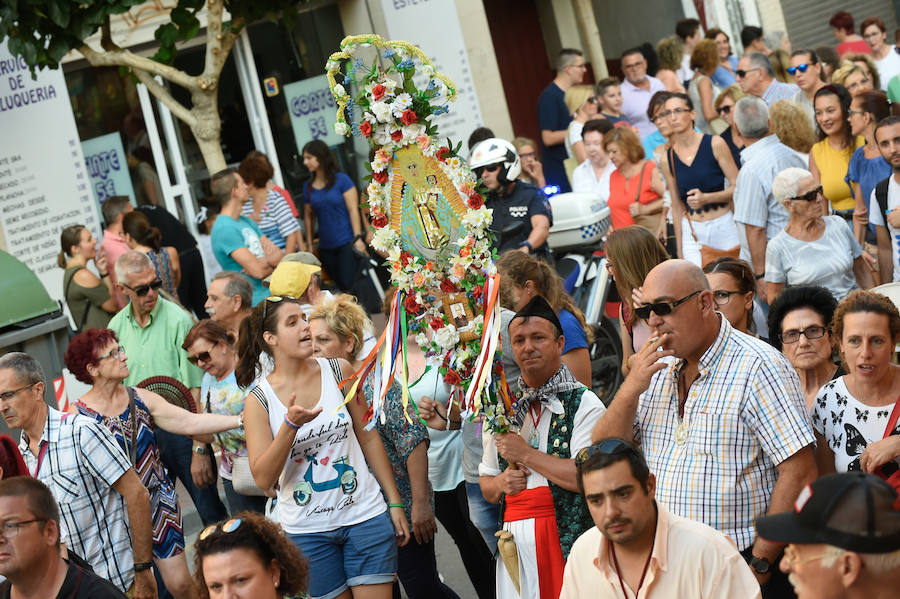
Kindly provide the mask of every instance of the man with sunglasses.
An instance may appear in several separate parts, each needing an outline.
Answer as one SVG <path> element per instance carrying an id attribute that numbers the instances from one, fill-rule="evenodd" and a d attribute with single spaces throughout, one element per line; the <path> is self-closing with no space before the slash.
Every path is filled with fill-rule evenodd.
<path id="1" fill-rule="evenodd" d="M 800 90 L 790 100 L 802 108 L 809 116 L 811 124 L 816 125 L 815 119 L 814 100 L 815 94 L 826 84 L 822 79 L 822 66 L 816 51 L 807 49 L 802 49 L 792 52 L 790 59 L 790 67 L 786 70 L 793 77 Z"/>
<path id="2" fill-rule="evenodd" d="M 116 261 L 115 269 L 120 290 L 130 302 L 110 320 L 109 328 L 114 331 L 129 358 L 129 375 L 123 383 L 132 387 L 150 377 L 163 376 L 174 378 L 190 389 L 195 401 L 198 399 L 203 373 L 196 365 L 190 363 L 182 344 L 193 325 L 193 320 L 185 309 L 159 295 L 160 281 L 152 263 L 146 255 L 137 251 L 128 251 Z M 210 523 L 223 519 L 227 513 L 215 487 L 216 475 L 209 446 L 157 428 L 156 433 L 160 456 L 171 476 L 181 480 L 191 497 L 203 522 Z"/>
<path id="3" fill-rule="evenodd" d="M 782 546 L 757 538 L 753 524 L 757 515 L 788 511 L 803 486 L 815 478 L 814 438 L 798 376 L 786 358 L 767 343 L 734 330 L 717 309 L 705 277 L 699 267 L 683 260 L 668 260 L 652 269 L 643 283 L 643 304 L 635 309 L 637 315 L 646 321 L 652 336 L 633 358 L 630 372 L 608 410 L 595 427 L 592 438 L 621 437 L 639 443 L 657 479 L 657 497 L 673 514 L 708 524 L 733 539 L 763 586 L 763 598 L 780 597 L 791 591 L 784 576 L 772 576 Z"/>
<path id="4" fill-rule="evenodd" d="M 799 89 L 796 85 L 781 82 L 777 80 L 771 62 L 767 56 L 760 52 L 752 52 L 743 56 L 739 59 L 736 71 L 736 80 L 744 93 L 762 98 L 769 106 L 780 100 L 789 100 L 795 96 Z"/>
<path id="5" fill-rule="evenodd" d="M 771 124 L 768 107 L 760 98 L 749 96 L 739 100 L 735 106 L 734 120 L 738 130 L 745 141 L 745 147 L 741 153 L 743 164 L 736 179 L 734 196 L 735 216 L 742 248 L 741 257 L 753 267 L 757 282 L 757 295 L 762 301 L 766 301 L 764 274 L 767 243 L 788 225 L 789 217 L 783 204 L 772 195 L 772 181 L 779 172 L 790 167 L 804 168 L 805 164 L 797 154 L 780 142 L 777 136 L 770 133 Z"/>
<path id="6" fill-rule="evenodd" d="M 622 439 L 608 438 L 580 451 L 575 460 L 579 487 L 586 500 L 595 526 L 583 534 L 575 543 L 567 561 L 560 599 L 617 599 L 633 596 L 649 599 L 664 599 L 680 597 L 698 599 L 748 599 L 760 597 L 760 586 L 731 540 L 709 526 L 671 514 L 655 500 L 656 482 L 638 446 Z"/>
<path id="7" fill-rule="evenodd" d="M 110 431 L 101 424 L 84 416 L 60 412 L 44 403 L 45 377 L 39 361 L 25 353 L 11 352 L 0 357 L 0 412 L 9 429 L 22 429 L 19 447 L 29 473 L 49 488 L 59 506 L 62 542 L 86 561 L 98 575 L 105 577 L 121 591 L 132 589 L 135 598 L 148 599 L 157 597 L 157 589 L 152 570 L 152 542 L 151 509 L 149 494 Z M 14 519 L 3 514 L 4 503 L 0 492 L 0 531 L 7 544 L 12 536 L 24 533 L 17 525 L 13 533 L 7 524 L 29 519 L 21 512 Z M 0 573 L 14 572 L 18 543 L 6 547 L 0 541 Z M 29 509 L 36 519 L 48 517 L 46 513 Z M 22 596 L 46 598 L 46 594 L 36 593 Z"/>

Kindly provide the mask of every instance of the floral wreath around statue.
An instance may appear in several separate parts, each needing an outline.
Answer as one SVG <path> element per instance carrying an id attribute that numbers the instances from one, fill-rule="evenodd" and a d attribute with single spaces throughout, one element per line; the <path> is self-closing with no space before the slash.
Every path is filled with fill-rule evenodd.
<path id="1" fill-rule="evenodd" d="M 376 34 L 346 37 L 326 65 L 326 76 L 337 105 L 336 132 L 340 135 L 361 135 L 369 141 L 372 151 L 370 182 L 366 189 L 368 213 L 375 230 L 371 246 L 386 257 L 393 285 L 399 288 L 388 325 L 382 368 L 389 374 L 394 367 L 402 375 L 404 408 L 407 404 L 405 353 L 406 332 L 417 332 L 415 339 L 428 357 L 439 361 L 444 382 L 456 391 L 461 411 L 468 418 L 482 411 L 491 430 L 506 431 L 511 401 L 497 350 L 499 333 L 498 279 L 491 242 L 492 211 L 486 207 L 475 176 L 458 154 L 460 145 L 441 144 L 432 117 L 450 112 L 447 103 L 455 99 L 456 91 L 452 80 L 436 72 L 433 64 L 418 47 L 404 41 L 386 41 Z M 398 225 L 391 223 L 392 206 L 397 209 L 397 156 L 409 151 L 418 151 L 429 164 L 436 164 L 453 186 L 445 188 L 462 211 L 456 238 L 446 240 L 444 248 L 430 260 L 404 247 Z M 446 304 L 448 297 L 460 297 L 465 294 L 466 313 L 471 317 L 462 334 Z M 364 376 L 375 364 L 375 349 L 360 372 Z M 376 57 L 368 67 L 358 55 L 365 50 Z M 381 381 L 382 401 L 390 381 Z M 380 57 L 388 64 L 385 69 L 379 65 Z M 373 400 L 373 414 L 380 412 Z M 482 391 L 486 391 L 486 401 L 481 402 Z M 351 98 L 350 89 L 359 91 Z"/>

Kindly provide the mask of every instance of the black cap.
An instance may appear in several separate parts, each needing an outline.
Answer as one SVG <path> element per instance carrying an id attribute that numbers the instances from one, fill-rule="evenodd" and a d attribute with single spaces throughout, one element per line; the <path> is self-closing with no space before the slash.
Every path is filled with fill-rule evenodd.
<path id="1" fill-rule="evenodd" d="M 900 550 L 900 513 L 894 508 L 898 498 L 897 491 L 884 480 L 874 475 L 860 472 L 849 472 L 823 476 L 804 488 L 795 503 L 795 511 L 759 517 L 756 521 L 758 534 L 763 538 L 774 542 L 809 544 L 825 544 L 860 553 L 884 553 Z"/>
<path id="2" fill-rule="evenodd" d="M 556 328 L 558 334 L 562 335 L 562 325 L 556 313 L 545 299 L 539 295 L 535 295 L 523 308 L 517 312 L 511 321 L 521 317 L 523 318 L 534 317 L 542 318 L 551 322 Z"/>

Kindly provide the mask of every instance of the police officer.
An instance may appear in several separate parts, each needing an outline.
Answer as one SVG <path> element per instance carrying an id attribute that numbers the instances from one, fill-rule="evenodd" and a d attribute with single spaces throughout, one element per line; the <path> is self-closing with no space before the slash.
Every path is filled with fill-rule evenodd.
<path id="1" fill-rule="evenodd" d="M 540 256 L 549 256 L 549 251 L 546 242 L 552 222 L 550 204 L 542 190 L 517 178 L 521 172 L 521 163 L 514 146 L 508 141 L 497 138 L 490 138 L 479 143 L 472 149 L 469 166 L 489 190 L 485 202 L 487 208 L 493 209 L 493 221 L 490 228 L 495 235 L 494 246 L 500 254 L 511 249 L 516 249 Z"/>

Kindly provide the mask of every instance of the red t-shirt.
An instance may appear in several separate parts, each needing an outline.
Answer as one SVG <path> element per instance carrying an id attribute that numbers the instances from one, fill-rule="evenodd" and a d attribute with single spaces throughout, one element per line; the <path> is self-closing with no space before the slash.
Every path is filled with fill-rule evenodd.
<path id="1" fill-rule="evenodd" d="M 849 53 L 856 53 L 871 54 L 871 51 L 868 45 L 862 40 L 855 41 L 848 41 L 837 45 L 836 49 L 840 57 L 842 57 Z"/>
<path id="2" fill-rule="evenodd" d="M 644 161 L 640 172 L 630 179 L 626 179 L 618 169 L 612 172 L 610 178 L 610 194 L 608 203 L 613 228 L 617 229 L 636 224 L 628 208 L 636 200 L 642 204 L 650 203 L 661 197 L 651 188 L 652 174 L 657 165 L 651 161 Z M 638 196 L 638 187 L 640 183 L 640 193 Z"/>

